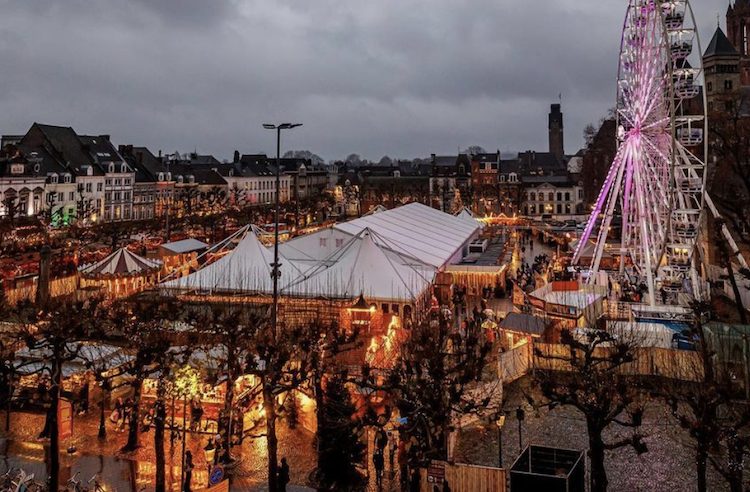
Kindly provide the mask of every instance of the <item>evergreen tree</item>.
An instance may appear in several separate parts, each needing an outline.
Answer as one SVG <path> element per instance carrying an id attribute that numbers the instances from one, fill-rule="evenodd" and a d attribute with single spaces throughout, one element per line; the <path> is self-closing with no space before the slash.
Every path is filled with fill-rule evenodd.
<path id="1" fill-rule="evenodd" d="M 359 421 L 352 418 L 357 409 L 352 402 L 350 393 L 346 386 L 346 372 L 336 372 L 327 380 L 323 400 L 323 407 L 318 424 L 317 442 L 319 449 L 319 467 L 317 471 L 317 475 L 319 490 L 357 490 L 363 486 L 363 479 L 356 468 L 356 464 L 363 462 L 366 449 L 364 444 L 359 437 L 361 426 Z"/>

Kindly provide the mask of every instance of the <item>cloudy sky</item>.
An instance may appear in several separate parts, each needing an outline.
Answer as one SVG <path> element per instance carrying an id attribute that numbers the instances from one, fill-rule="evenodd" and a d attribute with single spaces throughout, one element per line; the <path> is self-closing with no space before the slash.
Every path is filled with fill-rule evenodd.
<path id="1" fill-rule="evenodd" d="M 620 30 L 627 0 L 0 0 L 0 133 L 22 133 L 35 121 L 74 127 L 80 133 L 108 133 L 116 143 L 131 143 L 169 151 L 197 151 L 230 159 L 233 150 L 275 153 L 274 138 L 260 127 L 266 121 L 301 121 L 305 125 L 285 137 L 284 148 L 309 149 L 330 160 L 355 152 L 375 161 L 382 156 L 413 157 L 452 152 L 476 144 L 492 150 L 546 150 L 546 113 L 561 92 L 565 116 L 566 152 L 575 152 L 581 145 L 584 124 L 597 121 L 613 103 Z M 698 0 L 694 6 L 705 47 L 716 25 L 716 14 L 725 12 L 727 0 Z"/>

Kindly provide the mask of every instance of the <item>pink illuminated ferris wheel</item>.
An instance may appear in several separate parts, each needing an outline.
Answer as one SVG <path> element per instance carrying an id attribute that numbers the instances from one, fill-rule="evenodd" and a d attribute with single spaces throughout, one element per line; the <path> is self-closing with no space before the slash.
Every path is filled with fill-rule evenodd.
<path id="1" fill-rule="evenodd" d="M 699 84 L 703 74 L 700 46 L 692 10 L 687 0 L 630 0 L 623 29 L 619 62 L 617 105 L 618 150 L 575 252 L 574 263 L 581 263 L 585 251 L 593 240 L 593 251 L 587 251 L 592 272 L 599 272 L 605 255 L 615 260 L 607 266 L 615 275 L 628 276 L 631 282 L 645 283 L 648 288 L 648 304 L 655 305 L 667 292 L 672 299 L 698 295 L 700 282 L 697 274 L 698 240 L 704 205 L 707 147 L 703 132 L 706 127 L 705 95 Z"/>

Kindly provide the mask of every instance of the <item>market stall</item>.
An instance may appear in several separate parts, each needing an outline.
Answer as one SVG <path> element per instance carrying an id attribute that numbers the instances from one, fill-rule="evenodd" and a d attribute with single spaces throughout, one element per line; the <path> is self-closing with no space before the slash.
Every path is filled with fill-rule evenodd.
<path id="1" fill-rule="evenodd" d="M 85 265 L 79 268 L 79 289 L 99 289 L 108 297 L 124 297 L 140 291 L 158 282 L 161 268 L 161 262 L 136 255 L 126 248 L 121 248 L 96 263 Z"/>

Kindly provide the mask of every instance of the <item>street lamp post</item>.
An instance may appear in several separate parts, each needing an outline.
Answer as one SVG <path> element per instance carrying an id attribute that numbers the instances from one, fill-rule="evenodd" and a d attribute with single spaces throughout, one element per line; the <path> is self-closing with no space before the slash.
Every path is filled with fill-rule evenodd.
<path id="1" fill-rule="evenodd" d="M 497 417 L 496 423 L 498 431 L 498 467 L 501 468 L 503 467 L 502 446 L 502 429 L 504 425 L 505 421 L 505 415 L 501 415 Z"/>
<path id="2" fill-rule="evenodd" d="M 276 186 L 275 195 L 275 212 L 274 249 L 274 262 L 271 264 L 272 268 L 271 274 L 273 281 L 273 301 L 272 310 L 273 336 L 275 339 L 278 335 L 278 280 L 280 276 L 280 268 L 278 248 L 279 246 L 279 219 L 280 197 L 280 138 L 282 130 L 292 129 L 303 125 L 300 123 L 283 123 L 281 124 L 263 124 L 263 129 L 275 130 L 277 134 L 277 149 L 275 182 Z"/>
<path id="3" fill-rule="evenodd" d="M 518 422 L 518 427 L 519 449 L 519 455 L 523 451 L 522 446 L 522 423 L 525 417 L 525 412 L 522 407 L 519 406 L 516 411 L 516 415 Z"/>

